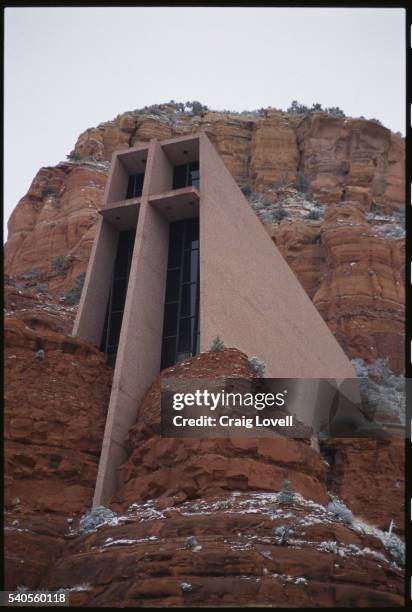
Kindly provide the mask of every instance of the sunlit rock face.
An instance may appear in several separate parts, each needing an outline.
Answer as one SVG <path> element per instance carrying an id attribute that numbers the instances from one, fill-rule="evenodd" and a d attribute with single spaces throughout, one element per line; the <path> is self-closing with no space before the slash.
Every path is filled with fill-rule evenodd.
<path id="1" fill-rule="evenodd" d="M 296 495 L 292 502 L 283 505 L 276 494 L 251 491 L 179 503 L 174 499 L 131 504 L 128 509 L 91 532 L 83 533 L 74 525 L 71 533 L 72 541 L 41 582 L 43 586 L 57 591 L 64 584 L 69 590 L 72 605 L 104 607 L 140 607 L 264 606 L 275 607 L 349 607 L 403 606 L 403 572 L 395 549 L 390 550 L 384 534 L 356 520 L 349 525 L 320 505 Z"/>
<path id="2" fill-rule="evenodd" d="M 348 356 L 368 371 L 380 363 L 379 387 L 385 400 L 385 379 L 398 380 L 403 368 L 404 143 L 401 137 L 371 121 L 331 117 L 319 112 L 305 117 L 269 110 L 251 113 L 183 112 L 174 104 L 126 113 L 86 131 L 79 138 L 69 160 L 40 170 L 10 218 L 5 260 L 7 279 L 5 326 L 6 356 L 6 541 L 7 587 L 70 588 L 72 605 L 129 606 L 265 605 L 276 606 L 389 606 L 402 604 L 401 543 L 387 538 L 391 523 L 395 536 L 403 534 L 403 440 L 330 439 L 319 454 L 304 440 L 281 440 L 274 446 L 263 440 L 165 440 L 159 436 L 159 401 L 161 377 L 154 381 L 136 411 L 138 418 L 127 439 L 128 458 L 119 470 L 119 485 L 103 523 L 93 531 L 82 530 L 80 520 L 91 505 L 113 373 L 96 347 L 70 335 L 90 252 L 113 151 L 155 138 L 163 139 L 202 130 L 208 134 L 260 220 Z M 219 353 L 205 353 L 173 368 L 173 376 L 250 376 L 249 358 L 234 347 Z M 338 496 L 354 514 L 351 523 L 326 511 L 332 494 Z M 277 494 L 287 478 L 295 494 L 289 505 L 282 504 Z M 390 402 L 380 410 L 388 418 Z"/>
<path id="3" fill-rule="evenodd" d="M 5 349 L 5 522 L 6 574 L 7 584 L 14 590 L 19 584 L 34 588 L 47 567 L 59 553 L 72 517 L 87 510 L 92 502 L 113 371 L 106 366 L 104 355 L 94 346 L 70 335 L 76 308 L 56 304 L 31 292 L 6 287 L 4 333 Z"/>
<path id="4" fill-rule="evenodd" d="M 163 139 L 199 131 L 205 131 L 282 253 L 348 355 L 367 359 L 388 358 L 391 368 L 398 373 L 403 369 L 403 274 L 404 140 L 373 121 L 333 117 L 326 114 L 294 115 L 271 109 L 239 114 L 205 111 L 196 113 L 182 112 L 178 105 L 168 104 L 124 113 L 80 134 L 69 161 L 39 171 L 26 195 L 20 200 L 9 221 L 9 235 L 5 250 L 5 271 L 20 288 L 29 286 L 63 301 L 76 302 L 90 255 L 101 201 L 113 152 L 153 138 Z"/>
<path id="5" fill-rule="evenodd" d="M 111 375 L 93 346 L 65 335 L 64 328 L 70 324 L 70 310 L 63 306 L 53 310 L 46 302 L 35 303 L 29 295 L 10 290 L 7 319 L 9 376 L 6 453 L 9 465 L 6 484 L 6 561 L 8 589 L 20 586 L 53 590 L 67 589 L 73 606 L 163 605 L 174 606 L 227 605 L 374 606 L 401 605 L 403 589 L 403 544 L 397 535 L 388 536 L 388 523 L 401 506 L 403 494 L 400 478 L 401 446 L 386 440 L 383 454 L 376 446 L 380 442 L 330 440 L 335 459 L 327 461 L 304 440 L 225 439 L 217 440 L 167 440 L 159 437 L 160 387 L 162 377 L 252 376 L 248 356 L 235 349 L 202 354 L 167 370 L 151 385 L 137 410 L 137 420 L 128 437 L 128 459 L 119 470 L 119 486 L 109 506 L 89 511 Z M 281 492 L 286 478 L 291 484 L 291 494 L 285 499 Z M 26 397 L 35 398 L 32 412 L 24 411 Z M 331 505 L 331 490 L 345 500 Z M 380 455 L 379 482 L 375 482 L 377 451 Z M 23 369 L 26 373 L 24 386 L 15 384 Z M 43 359 L 36 358 L 39 341 L 44 347 Z"/>

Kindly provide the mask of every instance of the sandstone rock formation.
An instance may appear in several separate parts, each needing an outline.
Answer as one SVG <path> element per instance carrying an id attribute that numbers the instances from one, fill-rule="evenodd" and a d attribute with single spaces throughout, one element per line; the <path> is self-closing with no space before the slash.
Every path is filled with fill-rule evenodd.
<path id="1" fill-rule="evenodd" d="M 402 604 L 403 574 L 400 560 L 384 534 L 389 517 L 394 517 L 400 534 L 403 495 L 400 446 L 389 440 L 383 453 L 375 441 L 331 440 L 334 454 L 330 464 L 304 440 L 279 440 L 276 446 L 263 439 L 199 440 L 167 440 L 159 437 L 159 398 L 161 377 L 151 385 L 137 412 L 138 419 L 128 438 L 129 458 L 120 469 L 120 486 L 110 505 L 119 517 L 86 534 L 79 518 L 90 506 L 111 379 L 102 357 L 94 347 L 61 331 L 69 326 L 73 309 L 51 305 L 25 292 L 10 289 L 7 296 L 6 331 L 7 354 L 6 475 L 6 513 L 7 587 L 68 589 L 72 605 L 205 605 L 271 605 L 374 606 Z M 219 353 L 205 353 L 162 372 L 162 377 L 251 376 L 248 357 L 233 348 Z M 349 524 L 327 511 L 331 490 L 360 511 Z M 291 480 L 295 499 L 285 506 L 277 493 L 286 477 Z M 379 479 L 375 484 L 377 452 L 380 458 Z M 39 346 L 44 347 L 44 359 L 37 359 Z"/>
<path id="2" fill-rule="evenodd" d="M 161 377 L 150 387 L 142 401 L 137 417 L 136 424 L 130 431 L 128 442 L 130 457 L 120 469 L 120 478 L 122 483 L 112 503 L 114 508 L 124 508 L 133 502 L 158 497 L 177 496 L 181 500 L 218 495 L 231 490 L 245 491 L 252 490 L 279 490 L 285 478 L 291 480 L 296 491 L 320 503 L 325 503 L 328 499 L 326 484 L 327 465 L 310 445 L 309 440 L 280 439 L 273 445 L 273 440 L 241 438 L 223 439 L 166 439 L 160 437 L 160 401 L 161 379 L 169 377 L 177 378 L 249 377 L 253 375 L 247 356 L 239 351 L 231 349 L 216 353 L 204 353 L 188 361 L 163 371 Z"/>
<path id="3" fill-rule="evenodd" d="M 231 491 L 279 490 L 284 480 L 289 478 L 294 489 L 303 496 L 321 504 L 327 503 L 330 491 L 337 495 L 363 519 L 384 530 L 389 528 L 390 522 L 394 518 L 399 533 L 403 533 L 404 492 L 403 437 L 354 439 L 348 438 L 330 438 L 324 455 L 319 455 L 311 446 L 308 440 L 278 439 L 274 445 L 272 440 L 246 438 L 190 440 L 160 438 L 160 401 L 161 381 L 169 377 L 180 378 L 250 377 L 252 373 L 247 356 L 234 349 L 226 349 L 221 353 L 204 353 L 164 371 L 148 390 L 137 412 L 136 424 L 130 431 L 127 443 L 130 457 L 119 469 L 120 487 L 111 502 L 111 507 L 122 512 L 132 503 L 152 499 L 173 497 L 181 502 L 192 499 L 226 494 Z"/>
<path id="4" fill-rule="evenodd" d="M 112 370 L 105 365 L 103 355 L 93 346 L 68 335 L 73 323 L 73 309 L 56 305 L 27 292 L 10 289 L 6 293 L 5 338 L 6 353 L 5 360 L 5 506 L 7 582 L 14 588 L 20 584 L 33 587 L 60 548 L 71 517 L 88 509 L 92 500 L 111 383 Z"/>
<path id="5" fill-rule="evenodd" d="M 80 164 L 62 163 L 53 168 L 42 168 L 35 177 L 29 191 L 20 201 L 9 220 L 9 237 L 5 248 L 6 272 L 13 277 L 17 277 L 17 287 L 34 286 L 41 292 L 48 292 L 54 296 L 59 296 L 61 291 L 71 288 L 79 274 L 86 270 L 94 235 L 94 231 L 97 218 L 97 207 L 102 195 L 107 177 L 107 165 Z"/>
<path id="6" fill-rule="evenodd" d="M 283 254 L 349 356 L 369 359 L 388 358 L 392 369 L 399 374 L 403 367 L 402 335 L 403 331 L 403 236 L 400 217 L 404 204 L 404 143 L 402 138 L 380 125 L 363 119 L 343 119 L 317 113 L 304 117 L 269 109 L 255 113 L 233 114 L 209 111 L 194 115 L 177 109 L 176 105 L 170 104 L 149 109 L 124 113 L 81 134 L 72 153 L 72 162 L 64 162 L 53 168 L 42 168 L 10 218 L 8 239 L 5 250 L 5 269 L 18 288 L 33 287 L 58 299 L 74 288 L 86 269 L 94 234 L 97 216 L 113 151 L 155 138 L 162 139 L 201 130 L 206 132 L 239 185 L 245 185 L 263 201 L 276 202 L 276 189 L 293 185 L 299 189 L 289 194 L 289 204 L 295 202 L 296 215 L 271 223 L 261 218 Z M 301 192 L 312 191 L 312 199 L 325 206 L 319 220 L 310 218 L 310 209 L 302 205 Z"/>
<path id="7" fill-rule="evenodd" d="M 361 119 L 339 119 L 319 113 L 305 118 L 297 128 L 297 134 L 300 152 L 300 170 L 309 182 L 313 191 L 326 203 L 347 200 L 356 200 L 367 210 L 374 201 L 391 208 L 402 208 L 404 204 L 404 152 L 401 136 L 393 134 L 385 127 L 374 122 Z"/>
<path id="8" fill-rule="evenodd" d="M 328 456 L 333 482 L 333 488 L 358 517 L 362 517 L 366 520 L 384 530 L 388 530 L 392 519 L 397 526 L 397 533 L 403 534 L 404 530 L 404 506 L 402 498 L 404 494 L 404 478 L 405 466 L 404 447 L 405 443 L 404 438 L 387 440 L 367 439 L 335 439 L 331 442 L 332 456 Z"/>
<path id="9" fill-rule="evenodd" d="M 324 218 L 314 221 L 298 219 L 292 223 L 287 219 L 278 224 L 268 225 L 268 231 L 348 356 L 352 358 L 359 357 L 372 362 L 381 357 L 387 358 L 391 369 L 398 373 L 403 371 L 404 365 L 404 239 L 382 238 L 383 224 L 369 222 L 368 218 L 356 202 L 344 202 L 328 206 Z"/>
<path id="10" fill-rule="evenodd" d="M 10 218 L 6 257 L 5 341 L 6 345 L 6 548 L 7 588 L 69 588 L 73 605 L 118 606 L 168 606 L 235 605 L 368 607 L 402 605 L 403 581 L 398 540 L 389 540 L 387 530 L 394 519 L 396 534 L 403 535 L 403 439 L 329 439 L 319 455 L 306 440 L 280 440 L 275 446 L 262 439 L 166 440 L 159 436 L 159 397 L 162 377 L 250 376 L 249 358 L 235 349 L 201 355 L 162 373 L 148 390 L 136 412 L 139 417 L 128 438 L 128 458 L 119 471 L 120 485 L 110 504 L 119 517 L 86 534 L 79 525 L 80 516 L 90 509 L 113 373 L 96 347 L 70 335 L 78 298 L 91 247 L 112 151 L 154 138 L 162 139 L 201 130 L 208 134 L 265 227 L 349 357 L 371 362 L 387 358 L 389 368 L 398 375 L 403 370 L 403 270 L 404 144 L 402 138 L 376 123 L 360 119 L 340 119 L 317 113 L 302 117 L 270 109 L 253 113 L 183 112 L 173 104 L 125 113 L 81 134 L 68 161 L 40 170 Z M 346 523 L 325 509 L 334 493 L 354 512 L 354 521 Z M 288 506 L 282 505 L 277 494 L 285 478 L 290 480 L 296 497 Z"/>
<path id="11" fill-rule="evenodd" d="M 41 585 L 56 590 L 65 585 L 71 598 L 71 605 L 105 607 L 226 607 L 372 607 L 403 606 L 403 573 L 396 559 L 386 549 L 377 532 L 368 532 L 361 523 L 350 526 L 335 518 L 321 506 L 297 496 L 291 504 L 283 505 L 274 494 L 251 492 L 177 504 L 173 499 L 161 504 L 154 501 L 133 505 L 117 519 L 117 525 L 103 525 L 94 532 L 74 536 L 65 552 L 50 570 Z"/>
<path id="12" fill-rule="evenodd" d="M 404 335 L 404 288 L 403 284 L 404 272 L 404 247 L 403 240 L 392 240 L 382 239 L 375 228 L 370 226 L 361 211 L 350 203 L 331 207 L 326 215 L 321 230 L 321 239 L 326 257 L 326 263 L 321 284 L 313 298 L 314 303 L 340 343 L 344 343 L 345 350 L 350 357 L 358 356 L 371 361 L 383 356 L 388 356 L 391 369 L 397 372 L 403 371 L 404 359 L 403 339 Z"/>

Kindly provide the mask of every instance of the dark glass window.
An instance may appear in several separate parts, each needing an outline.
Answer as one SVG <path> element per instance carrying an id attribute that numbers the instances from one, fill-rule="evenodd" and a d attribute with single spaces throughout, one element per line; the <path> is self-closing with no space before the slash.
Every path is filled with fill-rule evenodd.
<path id="1" fill-rule="evenodd" d="M 128 183 L 126 199 L 138 197 L 142 195 L 143 184 L 144 180 L 144 173 L 138 173 L 129 176 Z"/>
<path id="2" fill-rule="evenodd" d="M 191 318 L 180 318 L 179 331 L 178 352 L 191 352 Z"/>
<path id="3" fill-rule="evenodd" d="M 126 293 L 127 289 L 127 278 L 121 278 L 114 280 L 113 285 L 112 308 L 113 311 L 121 311 L 125 302 Z"/>
<path id="4" fill-rule="evenodd" d="M 164 338 L 162 345 L 162 363 L 173 365 L 176 360 L 176 337 L 172 337 L 170 338 Z M 163 366 L 162 364 L 162 369 L 169 366 Z"/>
<path id="5" fill-rule="evenodd" d="M 166 287 L 166 303 L 175 302 L 179 301 L 180 277 L 181 272 L 179 267 L 175 269 L 172 269 L 168 271 Z"/>
<path id="6" fill-rule="evenodd" d="M 120 334 L 122 319 L 123 312 L 118 312 L 112 311 L 110 323 L 110 328 L 108 345 L 111 353 L 115 352 L 115 349 L 117 349 L 118 341 Z"/>
<path id="7" fill-rule="evenodd" d="M 164 324 L 163 333 L 165 337 L 172 336 L 176 335 L 176 323 L 178 319 L 178 302 L 170 303 L 165 306 L 164 320 Z"/>
<path id="8" fill-rule="evenodd" d="M 190 219 L 171 223 L 169 233 L 169 251 L 164 314 L 162 355 L 161 369 L 166 368 L 199 352 L 199 219 Z"/>
<path id="9" fill-rule="evenodd" d="M 178 165 L 174 167 L 173 178 L 173 189 L 178 189 L 187 186 L 187 164 L 181 164 L 183 165 Z"/>
<path id="10" fill-rule="evenodd" d="M 199 170 L 199 162 L 192 162 L 190 163 L 178 165 L 174 167 L 173 178 L 173 189 L 177 189 L 187 187 L 192 185 L 199 188 L 200 177 Z"/>
<path id="11" fill-rule="evenodd" d="M 196 169 L 190 171 L 190 185 L 195 186 L 193 187 L 199 188 L 200 182 L 200 173 L 198 169 Z"/>
<path id="12" fill-rule="evenodd" d="M 120 232 L 111 286 L 108 301 L 104 326 L 101 342 L 100 349 L 108 354 L 108 364 L 114 366 L 117 352 L 122 322 L 131 262 L 136 231 L 134 230 Z"/>
<path id="13" fill-rule="evenodd" d="M 197 288 L 196 281 L 191 283 L 185 284 L 182 287 L 181 317 L 195 317 L 196 312 Z"/>
<path id="14" fill-rule="evenodd" d="M 196 244 L 192 250 L 186 250 L 184 254 L 183 280 L 183 282 L 195 282 L 197 273 L 198 261 L 198 255 L 199 251 Z"/>
<path id="15" fill-rule="evenodd" d="M 183 234 L 173 234 L 175 235 L 170 234 L 169 242 L 168 263 L 168 267 L 171 268 L 180 267 L 180 261 L 183 239 Z"/>

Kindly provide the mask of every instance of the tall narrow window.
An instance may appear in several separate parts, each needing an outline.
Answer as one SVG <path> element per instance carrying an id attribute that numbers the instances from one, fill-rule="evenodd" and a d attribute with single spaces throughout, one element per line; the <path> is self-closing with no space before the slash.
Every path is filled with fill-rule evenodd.
<path id="1" fill-rule="evenodd" d="M 129 277 L 132 256 L 136 230 L 120 231 L 116 257 L 114 267 L 112 282 L 107 306 L 106 315 L 102 337 L 100 349 L 108 354 L 107 363 L 114 366 L 117 352 L 122 322 Z"/>
<path id="2" fill-rule="evenodd" d="M 199 353 L 199 219 L 192 219 L 177 221 L 170 224 L 168 263 L 164 317 L 161 369 L 165 368 Z"/>
<path id="3" fill-rule="evenodd" d="M 173 170 L 173 189 L 177 189 L 192 186 L 199 188 L 200 177 L 199 170 L 199 162 L 190 162 L 192 163 L 183 164 L 175 166 Z"/>
<path id="4" fill-rule="evenodd" d="M 144 173 L 138 173 L 129 176 L 127 190 L 126 199 L 132 199 L 130 198 L 140 197 L 142 194 L 144 178 Z"/>

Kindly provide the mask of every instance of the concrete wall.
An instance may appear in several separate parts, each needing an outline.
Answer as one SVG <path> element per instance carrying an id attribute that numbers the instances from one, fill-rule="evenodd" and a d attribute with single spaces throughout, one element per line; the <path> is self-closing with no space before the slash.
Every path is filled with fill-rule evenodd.
<path id="1" fill-rule="evenodd" d="M 205 134 L 200 134 L 200 321 L 201 351 L 207 351 L 216 335 L 220 336 L 228 347 L 235 347 L 267 362 L 267 377 L 336 378 L 353 377 L 354 373 L 350 363 L 296 278 L 255 215 Z M 158 142 L 151 140 L 148 150 L 145 177 L 116 364 L 93 505 L 106 504 L 117 486 L 117 469 L 125 459 L 124 440 L 135 421 L 140 399 L 160 371 L 164 302 L 167 265 L 169 223 L 162 213 L 150 204 L 150 196 L 170 190 L 172 182 L 172 163 L 169 155 L 181 156 L 180 138 L 178 147 L 167 156 Z M 113 264 L 117 246 L 117 231 L 106 221 L 100 220 L 74 332 L 98 344 L 102 333 Z M 114 165 L 106 194 L 105 203 L 120 195 L 120 186 L 125 179 L 125 169 L 117 160 Z"/>
<path id="2" fill-rule="evenodd" d="M 108 187 L 104 197 L 104 205 L 123 200 L 126 198 L 127 192 L 128 179 L 129 175 L 127 171 L 124 167 L 118 155 L 114 155 L 112 162 L 112 169 L 107 183 Z"/>
<path id="3" fill-rule="evenodd" d="M 147 189 L 147 193 L 151 195 L 160 194 L 171 190 L 173 186 L 173 168 L 165 154 L 160 144 L 156 141 L 152 141 L 150 144 L 150 148 L 147 171 L 148 172 Z"/>
<path id="4" fill-rule="evenodd" d="M 106 504 L 117 485 L 117 468 L 125 459 L 123 444 L 128 432 L 135 422 L 138 407 L 143 394 L 159 373 L 160 369 L 164 303 L 168 248 L 168 222 L 143 198 L 140 211 L 129 281 L 111 396 L 106 424 L 93 505 Z"/>
<path id="5" fill-rule="evenodd" d="M 227 347 L 236 347 L 251 356 L 255 355 L 266 362 L 266 377 L 339 378 L 355 376 L 351 364 L 290 268 L 266 232 L 207 137 L 201 134 L 200 152 L 201 192 L 200 209 L 200 291 L 201 351 L 208 350 L 215 336 L 219 335 Z"/>
<path id="6" fill-rule="evenodd" d="M 90 258 L 80 302 L 72 333 L 99 345 L 101 340 L 112 276 L 112 272 L 117 249 L 119 232 L 100 216 Z"/>
<path id="7" fill-rule="evenodd" d="M 107 502 L 117 485 L 117 467 L 125 460 L 124 441 L 135 420 L 140 398 L 160 371 L 164 301 L 167 265 L 169 223 L 149 202 L 145 194 L 169 190 L 172 183 L 172 166 L 158 143 L 153 140 L 149 146 L 145 145 L 148 154 L 145 180 L 140 204 L 136 204 L 138 215 L 137 229 L 112 388 L 93 503 L 97 505 Z M 100 345 L 118 240 L 118 232 L 106 219 L 100 218 L 85 281 L 84 288 L 73 332 L 95 343 Z M 124 200 L 128 174 L 118 155 L 114 154 L 109 179 L 104 198 L 105 206 L 120 199 Z"/>

